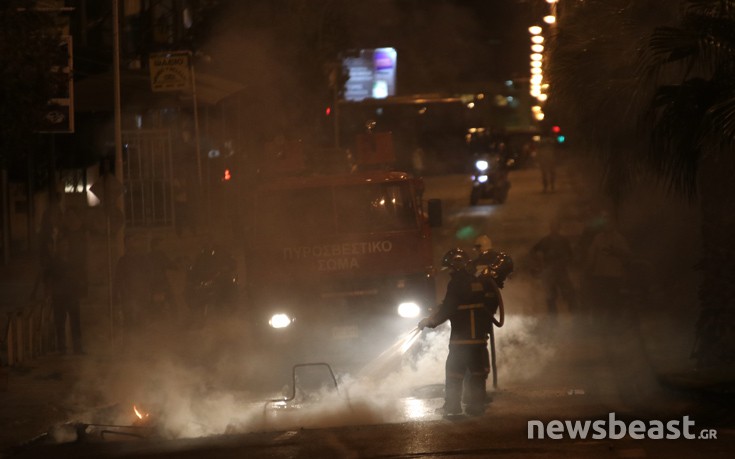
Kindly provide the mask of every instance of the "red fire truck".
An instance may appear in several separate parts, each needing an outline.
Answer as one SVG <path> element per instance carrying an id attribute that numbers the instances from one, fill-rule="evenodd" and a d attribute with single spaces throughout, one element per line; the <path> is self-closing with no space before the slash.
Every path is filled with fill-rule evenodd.
<path id="1" fill-rule="evenodd" d="M 285 167 L 274 167 L 254 192 L 250 241 L 247 255 L 249 307 L 256 312 L 255 333 L 264 349 L 278 349 L 284 367 L 306 361 L 323 361 L 336 364 L 366 362 L 370 357 L 395 341 L 401 333 L 411 330 L 419 319 L 436 300 L 432 254 L 431 227 L 441 225 L 441 203 L 437 199 L 423 203 L 423 181 L 408 174 L 379 167 L 382 161 L 357 148 L 360 165 L 342 173 L 308 172 L 300 159 L 293 160 L 294 153 L 278 154 Z M 368 149 L 383 149 L 388 143 L 378 134 L 370 134 Z"/>

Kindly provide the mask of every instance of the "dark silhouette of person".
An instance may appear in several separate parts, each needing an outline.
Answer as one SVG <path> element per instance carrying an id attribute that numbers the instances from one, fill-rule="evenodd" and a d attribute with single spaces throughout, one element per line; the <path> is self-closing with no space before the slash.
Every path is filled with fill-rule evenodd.
<path id="1" fill-rule="evenodd" d="M 119 259 L 116 265 L 113 282 L 113 300 L 117 305 L 122 316 L 123 330 L 128 334 L 143 324 L 144 316 L 148 314 L 150 308 L 152 296 L 152 277 L 148 254 L 141 246 L 140 242 L 129 237 L 125 241 L 124 253 Z"/>
<path id="2" fill-rule="evenodd" d="M 186 178 L 174 178 L 174 220 L 175 230 L 178 237 L 182 237 L 185 230 L 189 230 L 191 234 L 196 234 L 195 227 L 193 220 L 192 211 L 190 201 L 190 192 Z"/>
<path id="3" fill-rule="evenodd" d="M 539 145 L 537 151 L 537 162 L 538 162 L 542 177 L 543 192 L 555 192 L 556 170 L 556 165 L 557 161 L 555 147 L 549 142 L 544 142 Z"/>
<path id="4" fill-rule="evenodd" d="M 618 231 L 609 215 L 605 214 L 602 222 L 600 231 L 595 235 L 588 249 L 585 270 L 593 297 L 591 301 L 591 307 L 597 309 L 602 318 L 617 318 L 627 307 L 623 304 L 622 291 L 623 285 L 627 275 L 627 270 L 631 260 L 632 252 L 625 237 Z"/>
<path id="5" fill-rule="evenodd" d="M 531 248 L 531 255 L 541 263 L 541 277 L 549 314 L 556 315 L 557 311 L 556 300 L 559 292 L 567 303 L 570 311 L 574 312 L 577 308 L 576 292 L 570 277 L 568 269 L 573 260 L 573 253 L 571 244 L 567 237 L 560 234 L 560 222 L 552 221 L 549 226 L 550 232 Z"/>
<path id="6" fill-rule="evenodd" d="M 197 153 L 196 142 L 189 129 L 185 125 L 180 132 L 180 137 L 176 143 L 174 154 L 176 165 L 174 172 L 173 189 L 174 213 L 174 224 L 177 236 L 182 237 L 185 230 L 189 230 L 192 235 L 196 235 L 197 218 L 197 211 L 200 204 L 198 193 L 202 190 L 194 185 L 198 182 L 201 186 L 201 176 L 197 181 L 197 176 L 194 171 L 197 167 L 196 157 Z"/>
<path id="7" fill-rule="evenodd" d="M 161 316 L 169 316 L 175 313 L 175 300 L 168 276 L 168 271 L 173 271 L 177 269 L 176 265 L 161 248 L 162 239 L 155 237 L 150 240 L 150 249 L 148 255 L 148 262 L 150 267 L 152 296 L 152 301 L 155 314 Z"/>
<path id="8" fill-rule="evenodd" d="M 44 273 L 44 283 L 47 295 L 50 299 L 52 308 L 57 341 L 57 349 L 62 353 L 66 353 L 66 321 L 68 316 L 70 322 L 71 338 L 74 354 L 83 354 L 81 327 L 80 300 L 82 293 L 82 283 L 80 270 L 70 260 L 70 245 L 68 240 L 64 238 L 59 238 L 56 244 L 55 251 L 51 254 Z"/>
<path id="9" fill-rule="evenodd" d="M 75 269 L 79 274 L 80 286 L 80 298 L 84 298 L 87 296 L 88 284 L 88 231 L 83 211 L 73 207 L 65 209 L 62 220 L 63 224 L 61 231 L 62 237 L 68 241 L 69 245 L 69 261 L 74 265 Z"/>
<path id="10" fill-rule="evenodd" d="M 57 241 L 62 237 L 63 213 L 61 203 L 61 198 L 58 193 L 50 193 L 48 206 L 44 211 L 41 220 L 38 237 L 39 237 L 39 260 L 42 271 L 46 268 L 50 262 L 52 257 L 56 250 Z"/>
<path id="11" fill-rule="evenodd" d="M 209 314 L 212 308 L 223 310 L 232 306 L 231 301 L 235 297 L 237 286 L 237 263 L 230 253 L 226 252 L 221 245 L 216 243 L 211 235 L 207 234 L 202 238 L 201 248 L 187 272 L 186 279 L 186 295 L 192 315 L 204 318 Z"/>

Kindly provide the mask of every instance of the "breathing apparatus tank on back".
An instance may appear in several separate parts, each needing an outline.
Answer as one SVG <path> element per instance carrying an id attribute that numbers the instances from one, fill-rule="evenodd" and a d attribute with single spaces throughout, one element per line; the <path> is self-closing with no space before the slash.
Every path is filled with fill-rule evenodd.
<path id="1" fill-rule="evenodd" d="M 514 264 L 512 258 L 504 252 L 497 251 L 492 248 L 492 240 L 486 235 L 480 235 L 475 242 L 475 249 L 478 253 L 478 258 L 474 261 L 475 275 L 479 277 L 484 276 L 489 276 L 494 280 L 498 287 L 502 288 L 506 279 L 511 275 L 514 269 Z"/>

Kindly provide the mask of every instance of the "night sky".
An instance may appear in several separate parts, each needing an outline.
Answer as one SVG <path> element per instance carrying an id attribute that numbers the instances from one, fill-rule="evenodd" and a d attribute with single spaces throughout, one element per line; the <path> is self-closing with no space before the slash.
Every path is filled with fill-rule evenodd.
<path id="1" fill-rule="evenodd" d="M 360 2 L 309 1 L 301 11 L 295 11 L 293 2 L 285 0 L 280 2 L 230 2 L 226 14 L 217 19 L 211 54 L 227 54 L 227 43 L 238 43 L 239 51 L 221 59 L 227 63 L 227 70 L 232 70 L 233 56 L 249 55 L 251 59 L 265 63 L 277 54 L 277 58 L 268 67 L 293 65 L 292 70 L 305 68 L 284 51 L 284 43 L 296 43 L 304 38 L 297 32 L 305 23 L 315 18 L 327 24 L 321 32 L 330 36 L 333 54 L 357 49 L 391 47 L 398 51 L 398 87 L 400 93 L 449 92 L 463 92 L 490 80 L 499 81 L 528 76 L 529 46 L 528 25 L 539 22 L 549 5 L 541 0 L 374 0 Z M 248 38 L 258 37 L 249 45 Z"/>
<path id="2" fill-rule="evenodd" d="M 474 83 L 490 80 L 503 80 L 528 75 L 528 26 L 543 14 L 531 2 L 515 0 L 447 0 L 441 1 L 388 1 L 366 2 L 374 7 L 381 4 L 387 5 L 382 14 L 377 12 L 377 27 L 371 25 L 371 20 L 355 24 L 353 40 L 358 47 L 393 46 L 398 50 L 400 84 L 403 89 L 411 89 L 417 92 L 461 88 Z M 372 15 L 380 9 L 372 9 Z M 397 8 L 387 7 L 398 4 Z M 542 8 L 547 4 L 540 2 Z"/>

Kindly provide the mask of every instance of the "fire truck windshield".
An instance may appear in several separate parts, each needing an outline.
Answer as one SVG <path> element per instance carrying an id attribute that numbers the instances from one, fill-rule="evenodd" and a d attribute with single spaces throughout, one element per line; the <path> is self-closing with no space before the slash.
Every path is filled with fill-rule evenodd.
<path id="1" fill-rule="evenodd" d="M 270 192 L 266 195 L 261 195 L 258 203 L 257 220 L 258 231 L 262 236 L 269 235 L 279 240 L 283 237 L 301 239 L 311 239 L 338 234 L 352 234 L 389 231 L 400 231 L 417 229 L 418 224 L 416 211 L 408 183 L 404 182 L 387 182 L 385 183 L 371 183 L 334 187 L 320 187 Z"/>

